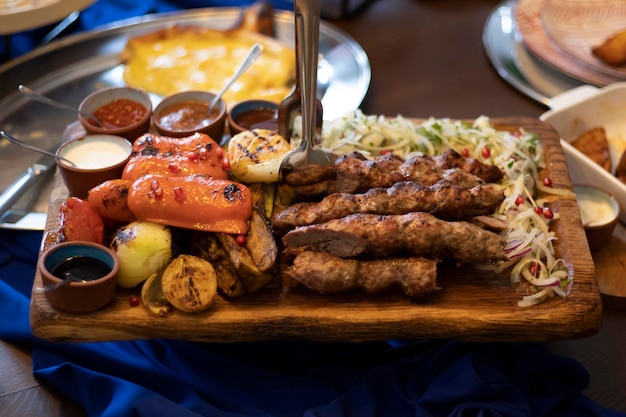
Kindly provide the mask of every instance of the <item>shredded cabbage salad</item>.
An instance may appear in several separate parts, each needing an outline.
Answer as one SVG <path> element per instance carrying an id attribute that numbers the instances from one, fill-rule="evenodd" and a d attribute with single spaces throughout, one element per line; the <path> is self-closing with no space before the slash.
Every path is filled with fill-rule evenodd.
<path id="1" fill-rule="evenodd" d="M 456 120 L 431 118 L 417 124 L 400 116 L 393 118 L 364 114 L 359 109 L 332 121 L 324 121 L 321 145 L 327 151 L 340 154 L 356 151 L 371 159 L 381 154 L 392 152 L 407 159 L 416 156 L 435 156 L 452 148 L 464 156 L 501 167 L 505 175 L 499 184 L 503 187 L 506 198 L 493 216 L 507 225 L 502 234 L 506 241 L 505 250 L 510 260 L 493 265 L 476 265 L 482 269 L 489 269 L 499 273 L 511 268 L 510 279 L 514 284 L 524 280 L 530 284 L 530 293 L 518 300 L 518 307 L 533 306 L 553 296 L 567 297 L 573 285 L 573 276 L 562 259 L 555 258 L 554 244 L 556 237 L 549 227 L 551 221 L 559 218 L 559 214 L 548 207 L 548 200 L 535 198 L 537 190 L 551 194 L 573 195 L 569 190 L 552 188 L 550 178 L 540 178 L 539 173 L 545 166 L 544 151 L 536 134 L 520 129 L 514 132 L 496 130 L 487 116 L 480 116 L 471 123 Z M 295 136 L 301 137 L 296 127 Z"/>

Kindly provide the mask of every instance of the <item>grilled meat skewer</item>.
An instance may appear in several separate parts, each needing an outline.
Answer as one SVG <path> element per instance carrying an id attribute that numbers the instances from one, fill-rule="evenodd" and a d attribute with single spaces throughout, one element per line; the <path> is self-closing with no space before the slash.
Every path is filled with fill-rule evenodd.
<path id="1" fill-rule="evenodd" d="M 362 194 L 338 193 L 331 194 L 319 202 L 307 202 L 295 204 L 277 213 L 271 221 L 274 232 L 281 233 L 299 226 L 322 223 L 332 219 L 336 219 L 357 213 L 386 214 L 404 214 L 412 212 L 425 212 L 430 213 L 439 218 L 450 220 L 459 220 L 493 213 L 505 198 L 503 189 L 496 185 L 477 185 L 470 189 L 451 184 L 446 179 L 430 186 L 426 186 L 410 181 L 399 182 L 389 188 L 374 188 Z"/>
<path id="2" fill-rule="evenodd" d="M 436 282 L 437 268 L 437 261 L 432 259 L 414 257 L 406 258 L 390 258 L 364 261 L 353 259 L 345 259 L 320 252 L 305 251 L 298 255 L 291 266 L 284 271 L 285 275 L 299 282 L 308 288 L 321 293 L 336 293 L 352 289 L 359 288 L 369 294 L 378 294 L 397 286 L 408 296 L 412 298 L 423 297 L 438 289 Z"/>
<path id="3" fill-rule="evenodd" d="M 454 175 L 454 181 L 469 188 L 485 182 L 492 183 L 499 181 L 503 175 L 502 171 L 496 166 L 486 164 L 474 159 L 466 159 L 455 151 L 451 150 L 443 154 L 435 157 L 422 156 L 405 160 L 393 154 L 386 154 L 371 160 L 365 159 L 361 154 L 354 152 L 341 157 L 336 162 L 337 171 L 336 192 L 359 193 L 371 188 L 384 187 L 389 187 L 400 181 L 414 181 L 424 185 L 431 185 L 447 177 Z"/>
<path id="4" fill-rule="evenodd" d="M 400 215 L 354 214 L 320 224 L 299 227 L 287 233 L 282 239 L 288 253 L 290 249 L 302 248 L 329 253 L 343 258 L 369 255 L 380 258 L 400 253 L 405 256 L 421 256 L 439 259 L 454 259 L 463 263 L 478 264 L 498 261 L 507 259 L 504 250 L 504 241 L 499 234 L 488 231 L 468 222 L 448 222 L 437 218 L 427 213 L 414 213 Z"/>

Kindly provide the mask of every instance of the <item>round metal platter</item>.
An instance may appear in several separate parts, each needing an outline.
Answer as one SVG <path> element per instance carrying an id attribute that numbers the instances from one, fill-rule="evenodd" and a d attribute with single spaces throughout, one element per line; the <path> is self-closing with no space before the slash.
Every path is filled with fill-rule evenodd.
<path id="1" fill-rule="evenodd" d="M 483 33 L 483 45 L 492 64 L 502 78 L 519 91 L 534 100 L 549 107 L 551 98 L 575 87 L 580 86 L 583 82 L 570 77 L 548 66 L 529 53 L 524 45 L 516 25 L 514 12 L 517 2 L 516 0 L 505 0 L 496 7 L 487 20 Z"/>
<path id="2" fill-rule="evenodd" d="M 70 36 L 33 51 L 0 67 L 0 128 L 33 145 L 52 150 L 61 143 L 65 128 L 76 120 L 75 113 L 56 109 L 30 100 L 19 93 L 17 85 L 24 84 L 64 103 L 77 106 L 83 98 L 93 91 L 103 87 L 124 85 L 123 66 L 118 57 L 129 38 L 172 25 L 201 25 L 217 29 L 226 29 L 233 26 L 240 13 L 240 8 L 207 8 L 190 11 L 156 14 L 119 21 L 92 31 Z M 325 22 L 320 22 L 320 57 L 318 76 L 318 91 L 322 99 L 325 120 L 331 120 L 359 107 L 367 92 L 371 78 L 371 69 L 367 55 L 358 43 L 340 30 Z M 38 155 L 0 140 L 0 193 L 4 190 L 38 159 Z M 278 39 L 293 45 L 295 41 L 293 12 L 277 11 L 275 15 L 275 28 Z M 51 187 L 40 192 L 34 205 L 24 203 L 28 214 L 46 213 Z M 34 222 L 0 221 L 0 228 L 31 229 L 43 229 L 45 219 L 44 215 L 36 218 Z M 153 95 L 153 101 L 158 102 L 161 98 Z"/>

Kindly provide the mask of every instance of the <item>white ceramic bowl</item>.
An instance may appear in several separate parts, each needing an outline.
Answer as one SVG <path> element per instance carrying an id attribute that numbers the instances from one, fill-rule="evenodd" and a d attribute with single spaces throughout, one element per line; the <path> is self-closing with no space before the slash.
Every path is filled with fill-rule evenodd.
<path id="1" fill-rule="evenodd" d="M 617 179 L 614 175 L 614 170 L 623 152 L 626 148 L 626 82 L 613 84 L 603 88 L 588 86 L 579 87 L 556 97 L 551 100 L 551 109 L 540 116 L 540 120 L 544 121 L 552 125 L 559 134 L 573 184 L 586 184 L 595 185 L 600 187 L 614 196 L 622 207 L 621 220 L 626 222 L 626 214 L 623 209 L 626 208 L 626 185 Z M 604 127 L 609 140 L 613 169 L 612 173 L 607 171 L 569 144 L 580 135 L 593 127 Z"/>

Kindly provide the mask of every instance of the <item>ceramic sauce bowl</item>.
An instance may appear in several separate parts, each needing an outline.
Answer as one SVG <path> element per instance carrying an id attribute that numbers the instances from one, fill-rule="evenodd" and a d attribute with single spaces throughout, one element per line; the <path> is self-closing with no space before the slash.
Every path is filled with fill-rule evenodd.
<path id="1" fill-rule="evenodd" d="M 260 129 L 264 129 L 274 131 L 278 131 L 278 104 L 271 101 L 256 99 L 246 100 L 237 103 L 230 108 L 228 112 L 228 121 L 229 131 L 232 136 L 247 130 Z"/>
<path id="2" fill-rule="evenodd" d="M 224 133 L 227 113 L 227 105 L 223 98 L 219 100 L 209 116 L 208 109 L 210 104 L 215 97 L 215 93 L 200 91 L 186 91 L 171 95 L 163 99 L 156 107 L 153 113 L 152 122 L 159 134 L 166 136 L 179 138 L 190 136 L 197 132 L 206 134 L 219 143 Z"/>
<path id="3" fill-rule="evenodd" d="M 141 89 L 129 87 L 112 87 L 96 91 L 87 96 L 79 105 L 79 110 L 90 113 L 102 121 L 103 126 L 98 126 L 95 121 L 86 119 L 82 114 L 78 115 L 79 121 L 88 134 L 106 134 L 124 137 L 132 142 L 138 137 L 149 131 L 152 109 L 152 104 L 149 94 Z"/>
<path id="4" fill-rule="evenodd" d="M 55 308 L 72 313 L 88 313 L 104 307 L 112 300 L 116 286 L 116 275 L 119 269 L 119 260 L 114 252 L 108 247 L 91 242 L 83 241 L 72 241 L 58 244 L 48 249 L 41 254 L 38 263 L 44 288 L 65 281 L 70 281 L 53 289 L 44 290 L 46 298 Z"/>
<path id="5" fill-rule="evenodd" d="M 57 159 L 57 166 L 68 189 L 70 196 L 86 198 L 89 191 L 94 187 L 108 180 L 121 178 L 125 165 L 129 161 L 132 150 L 132 145 L 130 141 L 122 137 L 111 135 L 89 135 L 70 140 L 62 144 L 58 149 L 56 154 L 73 162 L 74 166 L 61 159 Z"/>
<path id="6" fill-rule="evenodd" d="M 586 185 L 574 185 L 574 190 L 581 214 L 581 218 L 590 249 L 593 252 L 601 249 L 609 243 L 614 230 L 620 218 L 621 208 L 619 203 L 615 197 L 609 193 L 597 187 Z"/>

